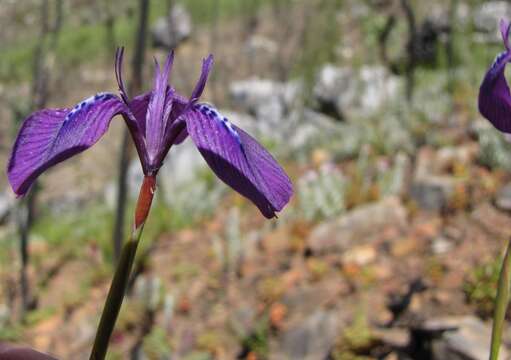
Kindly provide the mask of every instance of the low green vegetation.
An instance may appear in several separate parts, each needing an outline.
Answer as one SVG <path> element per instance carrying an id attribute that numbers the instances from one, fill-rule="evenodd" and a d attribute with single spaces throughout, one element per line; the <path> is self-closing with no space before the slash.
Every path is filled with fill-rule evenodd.
<path id="1" fill-rule="evenodd" d="M 107 38 L 107 30 L 105 23 L 99 22 L 78 25 L 66 23 L 66 16 L 59 36 L 56 51 L 56 58 L 60 71 L 75 68 L 79 65 L 93 61 L 102 61 L 111 55 L 112 50 L 109 46 Z M 40 39 L 32 38 L 27 39 L 20 38 L 3 48 L 0 60 L 0 81 L 6 83 L 13 83 L 30 79 L 32 72 L 34 50 Z M 254 10 L 258 8 L 268 1 L 252 1 L 226 0 L 210 1 L 211 6 L 205 6 L 204 0 L 180 0 L 190 12 L 193 20 L 196 24 L 208 24 L 212 22 L 215 15 L 211 8 L 218 5 L 218 19 L 227 18 L 245 11 Z M 116 44 L 131 47 L 137 22 L 132 16 L 136 12 L 131 11 L 126 14 L 116 14 L 114 25 L 114 33 Z M 150 0 L 150 23 L 154 23 L 155 19 L 166 14 L 167 0 Z M 135 8 L 138 4 L 134 1 L 130 0 L 129 8 Z"/>
<path id="2" fill-rule="evenodd" d="M 494 302 L 497 292 L 497 284 L 500 271 L 501 261 L 502 261 L 500 257 L 476 266 L 467 277 L 463 286 L 464 291 L 468 302 L 475 306 L 477 313 L 484 318 L 490 318 L 493 314 Z"/>

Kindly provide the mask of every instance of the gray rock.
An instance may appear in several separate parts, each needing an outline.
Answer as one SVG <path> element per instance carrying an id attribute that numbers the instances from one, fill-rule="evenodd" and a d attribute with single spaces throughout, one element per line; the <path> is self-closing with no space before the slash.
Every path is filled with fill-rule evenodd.
<path id="1" fill-rule="evenodd" d="M 434 341 L 432 346 L 433 352 L 433 359 L 438 360 L 484 360 L 488 359 L 489 355 L 491 332 L 491 327 L 476 317 L 472 316 L 464 316 L 460 317 L 450 317 L 428 320 L 420 327 L 432 331 L 444 329 L 448 329 L 443 334 L 440 339 Z M 502 346 L 499 359 L 508 359 L 508 352 Z"/>
<path id="2" fill-rule="evenodd" d="M 331 351 L 340 332 L 339 320 L 337 314 L 332 311 L 317 310 L 310 315 L 302 322 L 290 327 L 289 330 L 285 331 L 282 336 L 282 341 L 278 350 L 271 352 L 269 359 L 272 360 L 297 359 L 310 360 L 325 360 Z"/>
<path id="3" fill-rule="evenodd" d="M 4 223 L 12 212 L 14 208 L 15 204 L 15 198 L 14 194 L 11 189 L 6 189 L 4 192 L 0 193 L 0 224 Z"/>
<path id="4" fill-rule="evenodd" d="M 444 166 L 454 159 L 454 155 L 451 155 L 451 151 L 441 151 L 437 152 L 428 148 L 424 148 L 419 152 L 413 180 L 410 192 L 411 198 L 423 209 L 433 211 L 440 211 L 446 206 L 456 186 L 460 181 L 452 176 L 441 174 Z"/>
<path id="5" fill-rule="evenodd" d="M 501 39 L 499 28 L 500 19 L 507 19 L 511 17 L 511 4 L 506 1 L 486 1 L 480 5 L 475 9 L 473 14 L 474 24 L 477 30 L 482 33 L 476 38 L 479 40 L 485 42 L 493 42 L 500 43 Z"/>
<path id="6" fill-rule="evenodd" d="M 352 247 L 355 243 L 360 244 L 366 243 L 372 239 L 388 226 L 396 226 L 402 228 L 407 224 L 407 213 L 406 209 L 398 198 L 394 197 L 388 197 L 376 203 L 361 206 L 341 216 L 334 220 L 322 223 L 313 229 L 308 239 L 308 245 L 313 252 L 340 251 L 344 251 Z"/>
<path id="7" fill-rule="evenodd" d="M 161 17 L 157 19 L 151 31 L 152 40 L 155 47 L 160 47 L 168 49 L 175 49 L 179 44 L 188 39 L 192 31 L 192 23 L 190 14 L 182 4 L 175 4 L 171 10 L 167 17 Z"/>
<path id="8" fill-rule="evenodd" d="M 339 131 L 339 129 L 335 122 L 335 119 L 307 108 L 306 108 L 301 111 L 294 113 L 286 120 L 289 124 L 289 130 L 286 137 L 287 144 L 293 149 L 297 149 L 309 147 L 323 143 L 325 138 L 325 134 L 331 134 Z"/>
<path id="9" fill-rule="evenodd" d="M 339 67 L 329 64 L 321 69 L 317 77 L 313 92 L 316 99 L 324 108 L 331 109 L 341 118 L 348 118 L 359 115 L 364 116 L 372 115 L 397 95 L 400 85 L 400 79 L 389 74 L 387 70 L 381 66 L 363 66 L 357 72 L 348 67 Z"/>
<path id="10" fill-rule="evenodd" d="M 301 94 L 302 85 L 298 82 L 283 83 L 265 79 L 252 78 L 246 80 L 233 82 L 230 87 L 230 95 L 236 107 L 244 112 L 248 113 L 257 124 L 249 126 L 256 129 L 254 135 L 262 139 L 268 139 L 280 142 L 284 140 L 288 142 L 289 138 L 297 127 L 297 123 L 301 121 L 300 112 L 292 109 L 302 109 L 300 93 Z"/>
<path id="11" fill-rule="evenodd" d="M 279 98 L 282 90 L 282 84 L 268 79 L 251 78 L 244 80 L 232 82 L 229 88 L 230 97 L 236 105 L 247 111 L 255 114 L 257 108 L 272 100 L 274 98 Z"/>
<path id="12" fill-rule="evenodd" d="M 509 183 L 500 189 L 496 196 L 495 203 L 496 206 L 500 209 L 506 211 L 511 211 L 511 183 Z"/>
<path id="13" fill-rule="evenodd" d="M 302 90 L 302 85 L 298 82 L 283 83 L 267 79 L 253 78 L 238 81 L 232 82 L 229 88 L 229 94 L 236 106 L 256 116 L 260 111 L 263 115 L 266 111 L 259 108 L 264 108 L 273 102 L 277 103 L 282 113 L 285 113 L 289 107 L 297 101 Z"/>
<path id="14" fill-rule="evenodd" d="M 453 243 L 446 238 L 442 236 L 441 236 L 434 239 L 431 247 L 434 254 L 438 255 L 447 253 L 448 252 L 453 249 L 454 246 Z"/>
<path id="15" fill-rule="evenodd" d="M 411 197 L 418 205 L 422 209 L 433 211 L 440 211 L 446 207 L 450 198 L 458 181 L 452 177 L 428 175 L 415 180 L 412 184 L 410 193 Z"/>

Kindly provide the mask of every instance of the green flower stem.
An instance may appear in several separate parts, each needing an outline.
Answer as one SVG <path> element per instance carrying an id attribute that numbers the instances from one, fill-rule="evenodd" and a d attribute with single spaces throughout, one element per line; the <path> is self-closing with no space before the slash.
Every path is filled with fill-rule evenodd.
<path id="1" fill-rule="evenodd" d="M 506 312 L 509 300 L 511 271 L 511 240 L 509 240 L 507 246 L 505 256 L 503 260 L 501 271 L 499 276 L 497 294 L 495 301 L 495 309 L 493 319 L 490 360 L 497 360 L 500 350 L 503 327 L 504 325 Z"/>
<path id="2" fill-rule="evenodd" d="M 130 275 L 131 274 L 136 252 L 151 205 L 155 189 L 155 177 L 145 177 L 140 192 L 135 213 L 134 227 L 129 240 L 123 247 L 105 304 L 101 317 L 90 358 L 90 360 L 103 360 L 106 354 L 110 338 L 112 334 L 126 291 Z"/>

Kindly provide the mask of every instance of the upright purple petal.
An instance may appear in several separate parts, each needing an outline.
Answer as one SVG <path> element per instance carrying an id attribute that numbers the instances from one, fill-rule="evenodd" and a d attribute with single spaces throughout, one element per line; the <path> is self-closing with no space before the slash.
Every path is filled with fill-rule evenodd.
<path id="1" fill-rule="evenodd" d="M 500 22 L 500 30 L 503 41 L 506 49 L 509 51 L 510 49 L 509 39 L 510 25 L 509 21 L 507 21 L 503 19 L 501 19 Z"/>
<path id="2" fill-rule="evenodd" d="M 208 77 L 213 65 L 214 60 L 213 55 L 210 54 L 207 58 L 203 60 L 200 78 L 199 79 L 194 89 L 190 98 L 190 106 L 194 105 L 198 100 L 202 94 L 206 84 Z"/>
<path id="3" fill-rule="evenodd" d="M 168 56 L 162 72 L 157 61 L 155 59 L 155 71 L 153 87 L 150 100 L 147 108 L 145 133 L 148 153 L 150 159 L 156 157 L 160 149 L 161 151 L 166 121 L 165 116 L 165 108 L 167 96 L 167 92 L 169 75 L 173 61 L 174 55 L 172 51 Z"/>
<path id="4" fill-rule="evenodd" d="M 84 100 L 71 109 L 66 108 L 60 109 L 44 109 L 31 114 L 23 123 L 14 144 L 7 167 L 8 179 L 16 195 L 24 195 L 37 177 L 48 168 L 76 154 L 85 150 L 97 142 L 107 130 L 112 118 L 117 114 L 129 111 L 123 102 L 113 94 L 107 93 L 100 93 Z"/>
<path id="5" fill-rule="evenodd" d="M 231 123 L 214 109 L 208 105 L 198 104 L 194 108 L 184 115 L 188 132 L 204 158 L 211 168 L 220 179 L 253 202 L 260 210 L 265 217 L 271 218 L 287 204 L 293 192 L 291 181 L 284 171 L 268 151 L 263 148 L 255 139 Z"/>
<path id="6" fill-rule="evenodd" d="M 124 83 L 122 77 L 122 66 L 124 51 L 124 47 L 119 47 L 121 48 L 117 48 L 115 58 L 115 73 L 118 86 L 121 97 L 126 104 L 128 104 L 129 98 L 125 88 Z"/>
<path id="7" fill-rule="evenodd" d="M 498 55 L 486 74 L 480 87 L 478 103 L 480 113 L 490 121 L 497 129 L 506 133 L 511 133 L 511 96 L 504 72 L 506 64 L 511 60 L 511 52 L 507 49 L 509 46 L 508 39 L 510 24 L 502 20 L 501 25 L 501 31 L 506 50 Z"/>

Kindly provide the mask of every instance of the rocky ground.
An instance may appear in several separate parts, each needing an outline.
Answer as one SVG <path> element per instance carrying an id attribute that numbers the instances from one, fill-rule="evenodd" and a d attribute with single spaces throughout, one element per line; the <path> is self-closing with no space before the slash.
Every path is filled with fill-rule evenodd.
<path id="1" fill-rule="evenodd" d="M 444 67 L 419 67 L 413 101 L 406 100 L 406 79 L 378 61 L 365 61 L 355 67 L 359 54 L 369 51 L 365 25 L 375 9 L 350 1 L 333 19 L 345 30 L 336 60 L 320 65 L 311 80 L 305 75 L 280 77 L 276 59 L 292 62 L 293 46 L 279 51 L 280 37 L 271 16 L 262 16 L 256 32 L 245 39 L 233 36 L 244 20 L 236 19 L 219 28 L 221 38 L 229 39 L 217 51 L 218 77 L 211 82 L 206 98 L 216 100 L 223 114 L 266 144 L 289 172 L 297 194 L 276 221 L 265 221 L 254 207 L 214 179 L 190 142 L 174 148 L 160 176 L 157 201 L 147 225 L 129 295 L 123 307 L 113 339 L 110 358 L 185 359 L 487 359 L 490 331 L 489 323 L 502 250 L 511 232 L 511 145 L 478 115 L 475 104 L 479 82 L 494 53 L 485 54 L 480 64 L 471 57 L 456 68 L 454 91 L 447 92 L 449 74 Z M 122 124 L 119 120 L 97 147 L 43 177 L 38 220 L 30 240 L 30 281 L 37 306 L 21 323 L 15 224 L 15 202 L 8 190 L 0 196 L 1 246 L 0 257 L 0 340 L 25 343 L 64 359 L 86 359 L 112 275 L 110 236 L 115 193 L 115 156 Z M 471 10 L 474 32 L 459 42 L 464 50 L 479 46 L 493 50 L 495 19 L 511 9 L 500 0 L 473 7 L 461 0 L 460 20 Z M 190 87 L 210 36 L 199 30 L 179 47 L 174 80 L 185 90 Z M 54 99 L 55 105 L 87 96 L 98 87 L 115 89 L 110 66 L 92 64 L 71 75 L 82 82 L 82 88 Z M 290 10 L 297 20 L 291 42 L 300 40 L 299 24 L 306 23 L 305 9 L 297 5 Z M 142 176 L 136 160 L 130 168 L 129 182 L 133 198 Z M 236 62 L 236 47 L 258 57 L 256 62 Z M 432 11 L 420 16 L 441 24 L 444 12 Z M 508 359 L 511 332 L 507 330 L 502 359 Z M 6 109 L 0 109 L 2 119 L 10 116 Z M 27 93 L 27 87 L 21 84 L 17 91 Z"/>

